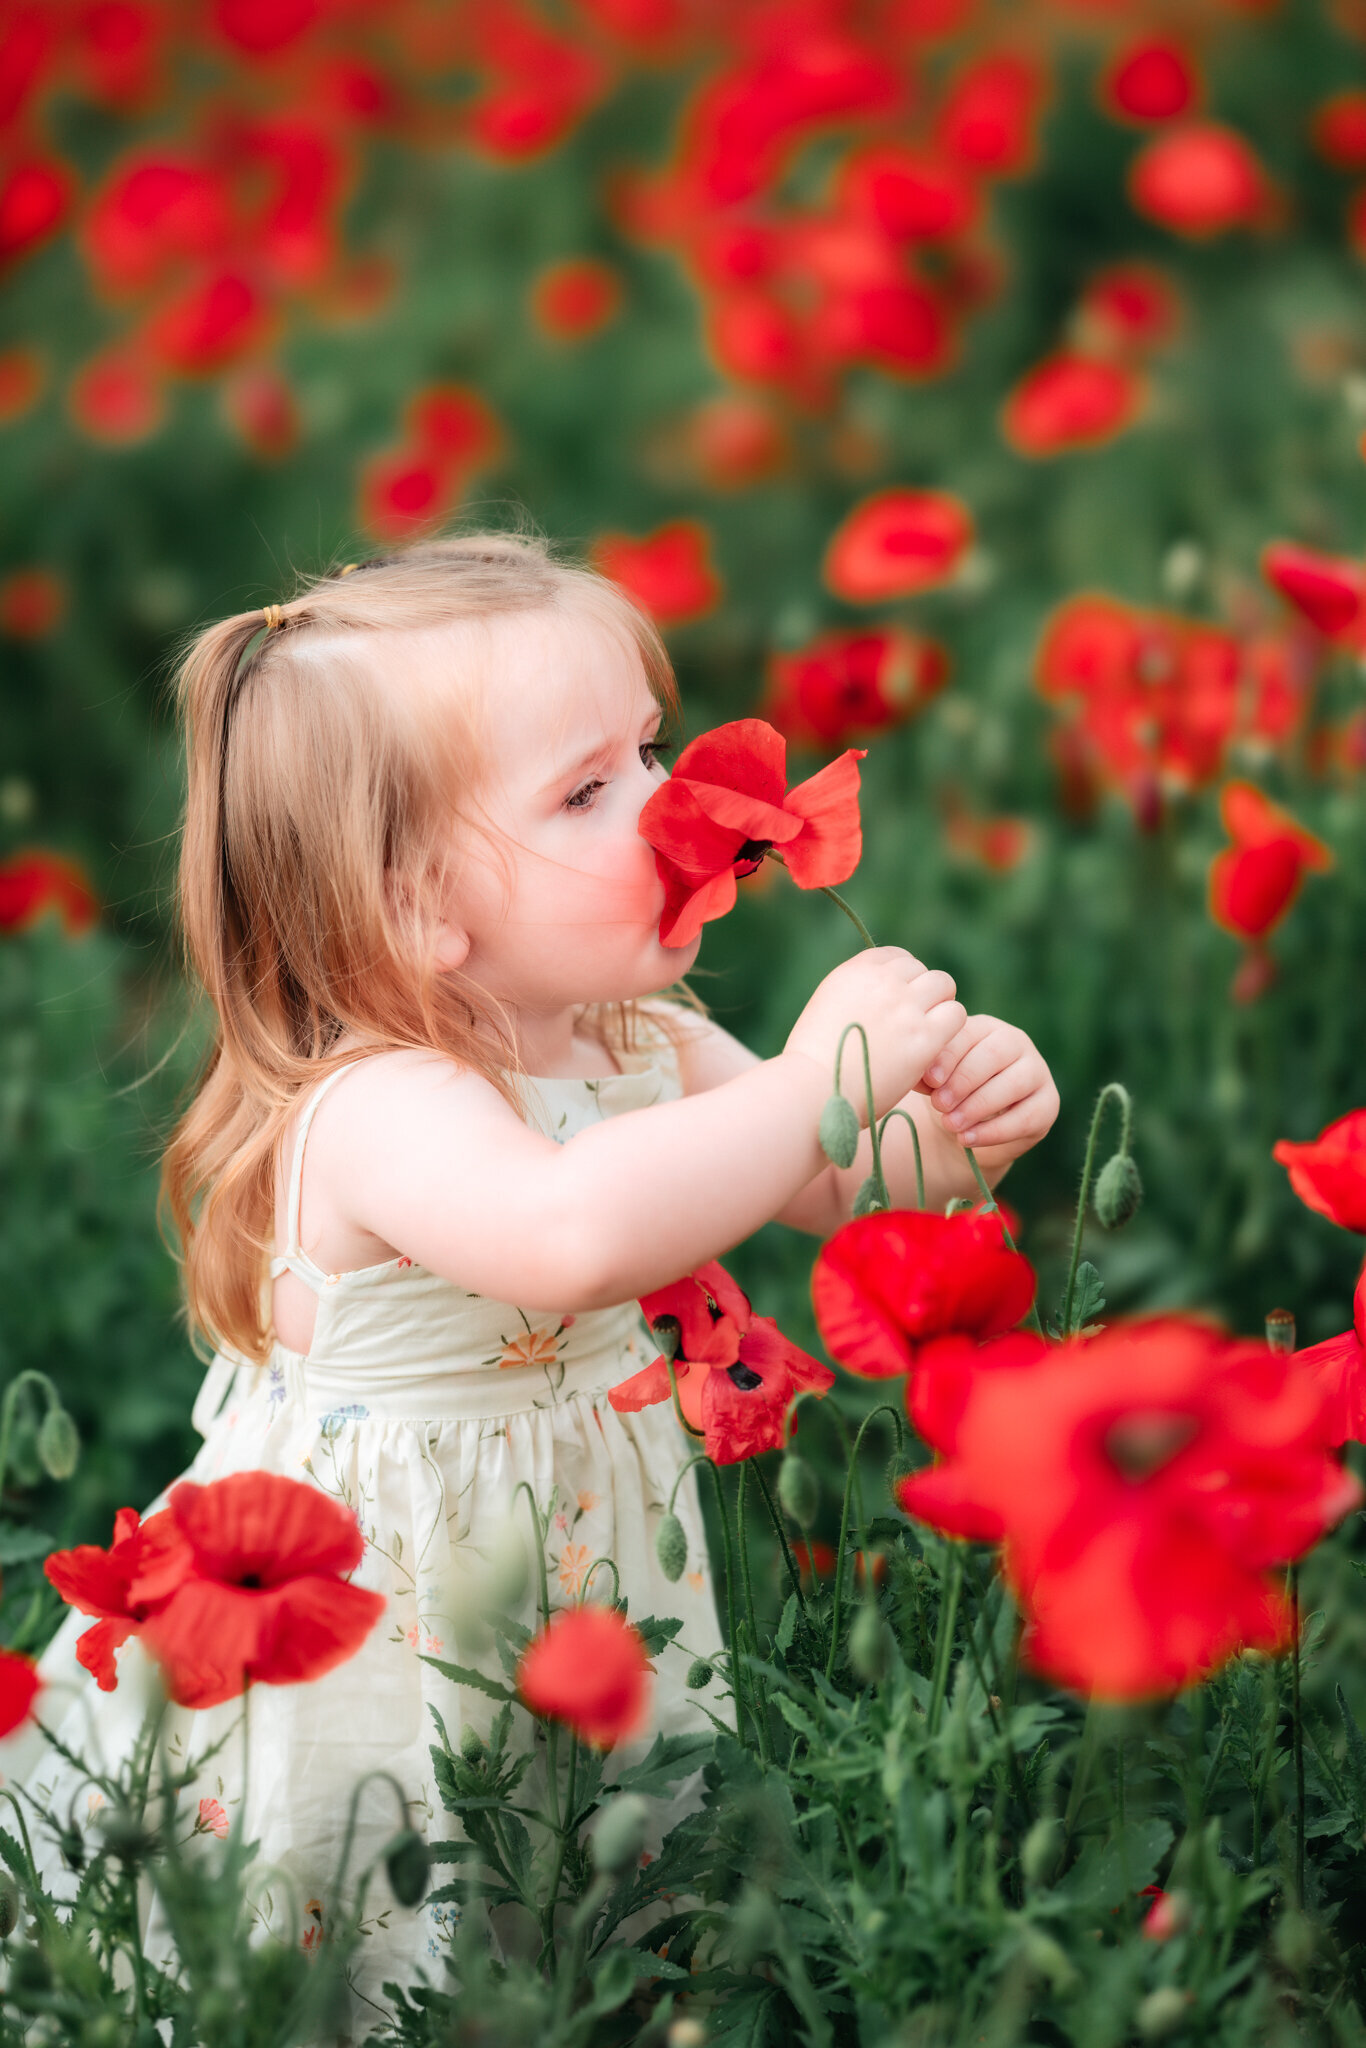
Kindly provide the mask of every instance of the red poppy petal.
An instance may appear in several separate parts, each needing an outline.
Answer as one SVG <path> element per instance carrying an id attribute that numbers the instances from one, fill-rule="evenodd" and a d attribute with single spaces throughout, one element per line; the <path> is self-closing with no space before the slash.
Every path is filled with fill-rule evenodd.
<path id="1" fill-rule="evenodd" d="M 79 1663 L 95 1677 L 100 1690 L 108 1692 L 116 1690 L 117 1678 L 114 1652 L 134 1631 L 133 1623 L 109 1619 L 98 1622 L 77 1639 L 76 1654 Z"/>
<path id="2" fill-rule="evenodd" d="M 786 741 L 764 720 L 750 718 L 730 722 L 698 736 L 680 753 L 673 772 L 675 779 L 708 783 L 741 791 L 771 806 L 782 807 L 786 785 Z"/>
<path id="3" fill-rule="evenodd" d="M 612 1408 L 618 1412 L 636 1412 L 652 1405 L 672 1399 L 667 1368 L 662 1355 L 644 1368 L 609 1390 L 608 1399 Z M 675 1361 L 675 1375 L 680 1382 L 689 1369 L 686 1364 Z"/>
<path id="4" fill-rule="evenodd" d="M 862 856 L 862 837 L 858 803 L 860 780 L 859 761 L 866 757 L 867 749 L 849 749 L 812 777 L 787 792 L 785 809 L 804 820 L 804 832 L 784 848 L 784 861 L 797 885 L 807 889 L 831 886 L 850 878 Z"/>
<path id="5" fill-rule="evenodd" d="M 726 914 L 734 907 L 738 893 L 734 869 L 728 869 L 688 889 L 686 894 L 671 888 L 669 900 L 660 925 L 660 940 L 664 946 L 681 947 L 690 943 L 699 933 L 704 923 Z"/>
<path id="6" fill-rule="evenodd" d="M 169 1495 L 169 1506 L 179 1529 L 194 1550 L 199 1570 L 235 1582 L 253 1574 L 264 1588 L 310 1573 L 346 1572 L 355 1568 L 364 1552 L 364 1541 L 354 1512 L 308 1483 L 260 1470 L 234 1474 L 205 1486 L 183 1481 Z"/>
<path id="7" fill-rule="evenodd" d="M 387 1599 L 381 1592 L 323 1576 L 303 1576 L 278 1589 L 270 1605 L 270 1627 L 262 1626 L 260 1650 L 252 1678 L 268 1684 L 304 1683 L 319 1678 L 355 1654 L 387 1609 Z"/>
<path id="8" fill-rule="evenodd" d="M 42 1685 L 36 1666 L 28 1657 L 0 1648 L 0 1737 L 7 1735 L 27 1719 Z"/>

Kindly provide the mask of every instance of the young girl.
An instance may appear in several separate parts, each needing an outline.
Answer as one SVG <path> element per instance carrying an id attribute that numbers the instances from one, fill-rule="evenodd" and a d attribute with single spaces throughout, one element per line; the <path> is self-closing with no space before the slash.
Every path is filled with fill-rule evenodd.
<path id="1" fill-rule="evenodd" d="M 552 1605 L 579 1599 L 595 1560 L 613 1560 L 632 1616 L 681 1616 L 681 1633 L 657 1659 L 650 1732 L 704 1733 L 709 1723 L 683 1679 L 692 1659 L 723 1653 L 694 1471 L 677 1492 L 690 1567 L 675 1585 L 660 1572 L 653 1539 L 681 1464 L 695 1449 L 667 1404 L 619 1415 L 607 1395 L 656 1353 L 636 1299 L 726 1252 L 770 1218 L 824 1236 L 847 1217 L 869 1150 L 843 1172 L 826 1163 L 816 1135 L 842 1028 L 856 1018 L 867 1028 L 879 1113 L 904 1100 L 923 1136 L 929 1202 L 975 1191 L 960 1145 L 969 1139 L 992 1180 L 1050 1126 L 1058 1102 L 1043 1061 L 1019 1031 L 963 1012 L 951 981 L 895 946 L 859 952 L 823 980 L 777 1057 L 762 1062 L 716 1025 L 680 982 L 700 947 L 660 944 L 664 890 L 637 818 L 663 779 L 661 727 L 678 702 L 658 634 L 617 588 L 529 539 L 492 535 L 431 542 L 312 581 L 290 602 L 228 619 L 198 635 L 178 672 L 189 759 L 179 901 L 189 963 L 215 1007 L 217 1034 L 201 1087 L 165 1153 L 164 1196 L 182 1241 L 189 1324 L 217 1347 L 193 1414 L 205 1442 L 187 1476 L 202 1482 L 253 1467 L 307 1479 L 355 1510 L 366 1541 L 355 1582 L 383 1591 L 387 1612 L 356 1655 L 314 1683 L 252 1688 L 245 1813 L 240 1734 L 218 1751 L 182 1802 L 191 1820 L 205 1797 L 260 1844 L 262 1924 L 284 1939 L 325 1940 L 339 1902 L 329 1894 L 353 1785 L 369 1770 L 392 1771 L 431 1841 L 460 1834 L 433 1787 L 434 1706 L 453 1740 L 492 1721 L 494 1701 L 443 1677 L 422 1654 L 503 1669 L 454 1640 L 458 1587 L 518 1529 L 534 1542 L 523 1480 L 545 1518 Z M 119 1689 L 101 1693 L 73 1657 L 88 1617 L 72 1613 L 42 1660 L 43 1677 L 78 1693 L 56 1725 L 68 1745 L 112 1760 L 130 1748 L 145 1705 L 137 1640 L 119 1651 Z M 356 2036 L 390 2011 L 382 1981 L 442 1980 L 443 1909 L 398 1907 L 379 1874 L 354 1980 Z M 0 1748 L 0 1768 L 85 1826 L 88 1789 L 31 1735 Z M 177 1759 L 205 1752 L 242 1713 L 240 1701 L 196 1712 L 171 1706 L 163 1736 Z M 379 1854 L 399 1823 L 392 1788 L 377 1781 L 362 1795 L 351 1873 Z M 909 1138 L 894 1120 L 884 1156 L 894 1198 L 914 1200 Z M 659 1811 L 650 1844 L 701 1796 L 696 1775 Z M 515 1617 L 535 1625 L 535 1573 Z M 148 1951 L 171 1958 L 164 1927 L 149 1926 Z M 540 1801 L 540 1758 L 518 1797 Z M 605 1565 L 587 1597 L 611 1597 Z"/>

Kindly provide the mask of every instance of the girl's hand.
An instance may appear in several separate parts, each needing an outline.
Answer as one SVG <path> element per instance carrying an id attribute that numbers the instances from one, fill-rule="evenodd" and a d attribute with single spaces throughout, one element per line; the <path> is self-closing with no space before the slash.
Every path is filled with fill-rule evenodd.
<path id="1" fill-rule="evenodd" d="M 995 1149 L 1012 1159 L 1031 1148 L 1049 1131 L 1059 1111 L 1059 1096 L 1047 1065 L 1025 1032 L 999 1019 L 974 1014 L 930 1064 L 919 1087 L 938 1112 L 946 1132 L 964 1146 Z"/>

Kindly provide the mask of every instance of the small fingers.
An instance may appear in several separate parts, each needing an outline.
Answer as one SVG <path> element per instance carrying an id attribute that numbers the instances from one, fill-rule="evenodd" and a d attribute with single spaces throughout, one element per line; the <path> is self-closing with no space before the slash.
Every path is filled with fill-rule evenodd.
<path id="1" fill-rule="evenodd" d="M 986 1118 L 1003 1114 L 1028 1099 L 1037 1087 L 1037 1078 L 1021 1071 L 1023 1063 L 1014 1063 L 1003 1072 L 998 1072 L 983 1084 L 959 1100 L 956 1106 L 947 1112 L 940 1112 L 943 1123 L 957 1135 L 979 1127 Z"/>
<path id="2" fill-rule="evenodd" d="M 955 1000 L 946 1000 L 937 1003 L 925 1016 L 921 1027 L 928 1056 L 932 1060 L 961 1028 L 966 1018 L 966 1013 L 962 1005 Z"/>
<path id="3" fill-rule="evenodd" d="M 962 1056 L 935 1089 L 932 1099 L 936 1108 L 942 1113 L 961 1107 L 980 1086 L 1019 1063 L 1018 1049 L 1010 1036 L 997 1028 L 966 1044 Z M 1028 1092 L 1028 1087 L 1016 1091 L 1020 1094 Z M 938 1064 L 945 1065 L 947 1053 Z M 968 1042 L 968 1032 L 961 1036 Z"/>
<path id="4" fill-rule="evenodd" d="M 926 1013 L 956 996 L 956 981 L 944 970 L 922 970 L 920 974 L 913 977 L 911 991 L 915 1001 L 921 1010 Z M 957 1005 L 962 1014 L 962 1020 L 966 1022 L 966 1014 L 961 1005 Z"/>
<path id="5" fill-rule="evenodd" d="M 961 1144 L 982 1148 L 1004 1145 L 1026 1146 L 1035 1143 L 1051 1126 L 1055 1113 L 1051 1106 L 1050 1090 L 1044 1089 L 1016 1103 L 1005 1112 L 955 1133 Z"/>

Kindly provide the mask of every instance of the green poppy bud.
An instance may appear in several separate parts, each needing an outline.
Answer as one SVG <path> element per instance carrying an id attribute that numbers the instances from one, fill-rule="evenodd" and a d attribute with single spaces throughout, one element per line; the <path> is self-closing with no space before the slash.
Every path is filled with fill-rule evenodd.
<path id="1" fill-rule="evenodd" d="M 819 1506 L 819 1483 L 809 1463 L 797 1453 L 790 1450 L 784 1454 L 779 1470 L 777 1488 L 780 1503 L 785 1512 L 804 1529 L 810 1529 L 816 1518 Z"/>
<path id="2" fill-rule="evenodd" d="M 19 1487 L 28 1488 L 38 1485 L 45 1473 L 37 1449 L 38 1431 L 29 1415 L 16 1418 L 10 1441 L 8 1473 Z"/>
<path id="3" fill-rule="evenodd" d="M 156 1834 L 149 1830 L 130 1808 L 115 1807 L 102 1809 L 96 1820 L 107 1850 L 128 1866 L 142 1864 L 158 1851 L 160 1845 Z"/>
<path id="4" fill-rule="evenodd" d="M 118 2017 L 110 2012 L 94 2016 L 85 2023 L 79 2036 L 80 2048 L 122 2048 L 126 2038 L 122 2023 Z M 225 2009 L 224 2018 L 236 2019 L 239 2013 L 230 2006 Z M 200 2010 L 200 2020 L 202 2025 L 208 2000 Z"/>
<path id="5" fill-rule="evenodd" d="M 472 1725 L 467 1725 L 461 1730 L 460 1741 L 460 1753 L 467 1763 L 474 1764 L 480 1761 L 485 1751 L 484 1739 Z"/>
<path id="6" fill-rule="evenodd" d="M 875 1178 L 871 1174 L 861 1184 L 855 1196 L 852 1206 L 852 1215 L 856 1218 L 874 1212 L 882 1207 Z"/>
<path id="7" fill-rule="evenodd" d="M 729 1923 L 732 1934 L 735 1960 L 742 1969 L 746 1969 L 762 1955 L 771 1951 L 781 1933 L 774 1904 L 768 1894 L 752 1884 L 747 1884 L 729 1910 Z"/>
<path id="8" fill-rule="evenodd" d="M 20 1907 L 20 1895 L 16 1881 L 8 1871 L 0 1871 L 0 1940 L 7 1939 L 18 1923 Z"/>
<path id="9" fill-rule="evenodd" d="M 39 1428 L 36 1447 L 39 1460 L 48 1475 L 55 1480 L 64 1480 L 72 1476 L 79 1460 L 80 1439 L 72 1417 L 64 1408 L 54 1404 L 48 1410 Z"/>
<path id="10" fill-rule="evenodd" d="M 1145 1996 L 1138 2005 L 1135 2018 L 1138 2033 L 1143 2040 L 1162 2040 L 1177 2031 L 1188 2019 L 1193 2002 L 1192 1994 L 1173 1985 L 1165 1985 L 1157 1988 Z"/>
<path id="11" fill-rule="evenodd" d="M 1046 1816 L 1033 1823 L 1025 1836 L 1021 1849 L 1021 1868 L 1027 1883 L 1033 1885 L 1046 1884 L 1055 1872 L 1062 1840 L 1061 1830 L 1056 1820 Z"/>
<path id="12" fill-rule="evenodd" d="M 644 1846 L 649 1808 L 645 1800 L 638 1794 L 628 1792 L 617 1795 L 605 1806 L 591 1834 L 591 1848 L 595 1868 L 609 1875 L 617 1875 L 637 1862 Z"/>
<path id="13" fill-rule="evenodd" d="M 695 1658 L 691 1664 L 686 1675 L 686 1684 L 689 1689 L 696 1690 L 704 1689 L 711 1681 L 714 1674 L 712 1664 L 703 1658 Z"/>
<path id="14" fill-rule="evenodd" d="M 1138 1170 L 1131 1156 L 1126 1152 L 1114 1154 L 1106 1163 L 1095 1182 L 1094 1205 L 1098 1219 L 1107 1231 L 1119 1228 L 1129 1221 L 1142 1202 L 1143 1190 Z"/>
<path id="15" fill-rule="evenodd" d="M 849 1102 L 842 1094 L 836 1093 L 829 1097 L 822 1111 L 819 1126 L 820 1143 L 827 1157 L 841 1169 L 852 1165 L 857 1154 L 860 1131 L 858 1116 Z"/>
<path id="16" fill-rule="evenodd" d="M 855 1674 L 867 1683 L 880 1683 L 887 1674 L 892 1646 L 891 1633 L 878 1607 L 872 1604 L 864 1604 L 856 1616 L 849 1636 L 849 1659 Z"/>
<path id="17" fill-rule="evenodd" d="M 686 1567 L 688 1556 L 687 1537 L 680 1520 L 675 1514 L 666 1513 L 661 1520 L 656 1533 L 655 1545 L 657 1559 L 666 1578 L 672 1583 L 677 1582 Z"/>
<path id="18" fill-rule="evenodd" d="M 1045 1979 L 1056 1993 L 1066 1993 L 1078 1983 L 1078 1971 L 1057 1940 L 1038 1926 L 1030 1925 L 1025 1930 L 1022 1947 L 1027 1963 L 1034 1977 Z"/>
<path id="19" fill-rule="evenodd" d="M 425 1840 L 415 1829 L 406 1828 L 394 1836 L 385 1851 L 385 1863 L 391 1889 L 398 1903 L 406 1907 L 417 1907 L 425 1896 L 430 1878 L 430 1857 Z"/>
<path id="20" fill-rule="evenodd" d="M 1281 1916 L 1274 1929 L 1272 1939 L 1276 1955 L 1286 1968 L 1297 1974 L 1305 1970 L 1312 1961 L 1316 1944 L 1313 1926 L 1305 1914 L 1291 1907 Z"/>
<path id="21" fill-rule="evenodd" d="M 665 1315 L 650 1324 L 650 1329 L 661 1354 L 671 1361 L 676 1359 L 681 1341 L 681 1324 L 678 1318 L 671 1315 Z"/>

